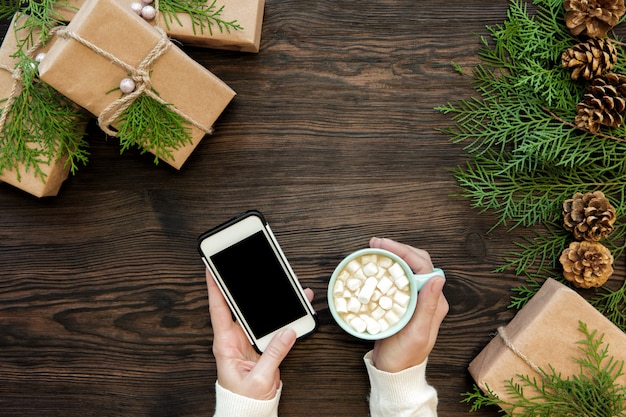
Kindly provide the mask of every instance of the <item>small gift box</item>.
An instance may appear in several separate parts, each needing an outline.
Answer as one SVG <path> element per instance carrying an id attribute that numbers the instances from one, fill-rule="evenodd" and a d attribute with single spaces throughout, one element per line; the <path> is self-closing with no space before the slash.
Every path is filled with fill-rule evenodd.
<path id="1" fill-rule="evenodd" d="M 55 34 L 55 42 L 39 64 L 40 78 L 64 95 L 99 118 L 100 125 L 107 133 L 116 135 L 110 127 L 119 128 L 121 113 L 137 99 L 148 96 L 183 118 L 190 132 L 190 141 L 170 148 L 163 154 L 151 144 L 137 144 L 179 170 L 206 133 L 211 133 L 212 126 L 235 95 L 232 89 L 201 65 L 188 56 L 171 42 L 163 31 L 152 26 L 127 7 L 116 0 L 87 0 L 65 28 L 60 28 Z M 151 131 L 155 125 L 164 122 L 159 118 L 147 117 L 143 125 L 146 131 Z M 124 83 L 129 80 L 133 81 L 131 90 L 125 90 Z M 156 142 L 161 138 L 153 137 Z"/>
<path id="2" fill-rule="evenodd" d="M 26 20 L 26 16 L 15 16 L 9 26 L 0 50 L 0 109 L 4 112 L 9 111 L 0 118 L 2 126 L 2 134 L 0 134 L 0 158 L 20 158 L 18 154 L 27 152 L 15 152 L 19 147 L 16 142 L 22 140 L 26 143 L 21 145 L 33 151 L 31 157 L 36 156 L 36 161 L 25 162 L 17 159 L 5 160 L 0 163 L 0 167 L 5 166 L 0 171 L 0 180 L 29 193 L 37 197 L 53 196 L 57 195 L 63 182 L 67 179 L 70 171 L 67 154 L 61 150 L 55 151 L 46 148 L 48 142 L 42 138 L 24 138 L 11 135 L 6 129 L 10 122 L 19 95 L 24 87 L 22 80 L 23 76 L 17 66 L 19 59 L 15 56 L 19 48 L 18 44 L 25 45 L 21 48 L 32 46 L 24 44 L 25 40 L 28 35 L 26 30 L 19 30 Z M 80 112 L 76 110 L 71 128 L 77 136 L 84 134 L 87 121 Z M 36 54 L 45 51 L 49 45 L 31 53 Z M 43 132 L 46 136 L 54 135 L 54 132 Z M 63 96 L 59 95 L 59 100 L 64 100 Z M 68 109 L 72 105 L 68 103 Z"/>
<path id="3" fill-rule="evenodd" d="M 579 330 L 580 321 L 585 323 L 589 331 L 596 331 L 598 336 L 604 335 L 604 341 L 608 346 L 608 353 L 618 361 L 626 361 L 626 334 L 598 311 L 575 291 L 555 280 L 549 278 L 537 293 L 516 315 L 509 324 L 500 329 L 498 333 L 469 365 L 469 371 L 481 390 L 485 392 L 490 390 L 497 395 L 500 400 L 509 401 L 511 397 L 505 386 L 505 381 L 515 379 L 519 375 L 527 376 L 541 380 L 541 376 L 535 369 L 540 369 L 549 374 L 551 367 L 564 378 L 580 374 L 580 364 L 574 359 L 581 357 L 580 342 L 585 337 Z M 621 375 L 616 382 L 626 385 L 626 375 Z"/>
<path id="4" fill-rule="evenodd" d="M 156 2 L 150 2 L 152 6 L 162 9 L 157 12 L 157 17 L 151 22 L 162 28 L 170 36 L 187 45 L 218 49 L 232 50 L 246 52 L 259 52 L 261 35 L 264 13 L 265 0 L 209 0 L 203 7 L 203 13 L 194 15 L 184 12 L 173 13 L 168 11 L 164 5 L 159 6 Z M 69 22 L 85 0 L 67 0 L 67 5 L 56 7 L 64 20 Z M 141 3 L 141 0 L 117 0 L 122 4 L 130 8 L 133 3 Z"/>

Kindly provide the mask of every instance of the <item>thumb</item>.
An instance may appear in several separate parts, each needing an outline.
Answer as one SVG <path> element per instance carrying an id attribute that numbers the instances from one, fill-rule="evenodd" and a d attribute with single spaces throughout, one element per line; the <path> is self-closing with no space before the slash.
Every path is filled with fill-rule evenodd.
<path id="1" fill-rule="evenodd" d="M 289 352 L 296 340 L 296 334 L 294 330 L 287 328 L 275 335 L 270 342 L 261 356 L 254 368 L 253 372 L 258 373 L 262 376 L 268 378 L 273 378 L 280 365 Z"/>

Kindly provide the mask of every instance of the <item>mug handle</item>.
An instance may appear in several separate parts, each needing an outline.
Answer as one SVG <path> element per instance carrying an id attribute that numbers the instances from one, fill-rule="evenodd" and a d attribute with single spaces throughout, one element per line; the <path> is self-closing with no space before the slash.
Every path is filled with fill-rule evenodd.
<path id="1" fill-rule="evenodd" d="M 420 291 L 424 284 L 430 279 L 435 276 L 441 276 L 445 278 L 445 275 L 443 270 L 439 268 L 434 268 L 432 272 L 424 274 L 415 274 L 413 275 L 414 281 L 417 285 L 417 291 Z"/>

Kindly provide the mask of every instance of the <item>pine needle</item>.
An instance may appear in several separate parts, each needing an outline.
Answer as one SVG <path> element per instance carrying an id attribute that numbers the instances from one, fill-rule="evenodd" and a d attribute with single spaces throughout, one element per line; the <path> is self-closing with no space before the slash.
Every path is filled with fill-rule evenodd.
<path id="1" fill-rule="evenodd" d="M 126 109 L 117 121 L 119 123 L 117 135 L 121 144 L 120 154 L 132 146 L 138 147 L 142 153 L 149 151 L 155 154 L 154 163 L 158 164 L 159 159 L 172 159 L 172 152 L 187 144 L 191 144 L 191 128 L 189 124 L 184 118 L 173 111 L 169 105 L 162 104 L 143 93 Z"/>
<path id="2" fill-rule="evenodd" d="M 573 125 L 577 103 L 581 100 L 586 85 L 572 80 L 569 70 L 561 67 L 560 56 L 567 49 L 580 42 L 563 23 L 563 0 L 536 0 L 531 4 L 522 0 L 511 0 L 504 24 L 486 28 L 490 36 L 482 38 L 482 46 L 478 53 L 481 62 L 470 76 L 478 96 L 437 107 L 439 111 L 450 116 L 454 125 L 442 131 L 450 135 L 451 141 L 462 145 L 468 157 L 468 163 L 453 170 L 453 174 L 461 189 L 459 194 L 469 199 L 472 207 L 495 217 L 492 229 L 502 225 L 512 231 L 518 228 L 533 228 L 537 233 L 537 237 L 518 244 L 519 250 L 507 254 L 506 264 L 496 271 L 513 268 L 518 276 L 536 277 L 560 277 L 563 273 L 556 261 L 572 238 L 562 227 L 562 203 L 577 192 L 603 191 L 618 211 L 615 229 L 604 244 L 611 249 L 616 260 L 624 251 L 626 231 L 626 127 L 604 128 L 596 136 Z M 607 297 L 598 297 L 596 307 L 617 321 L 626 332 L 624 313 L 615 313 L 612 309 L 625 304 L 611 303 L 612 298 L 623 299 L 624 289 L 616 293 L 606 289 Z M 512 300 L 512 306 L 520 306 L 533 294 L 534 286 L 517 288 L 523 297 Z M 614 72 L 626 73 L 626 60 L 618 60 Z M 621 45 L 617 45 L 619 57 L 624 55 Z M 459 73 L 460 66 L 452 64 Z"/>
<path id="3" fill-rule="evenodd" d="M 215 25 L 220 33 L 242 30 L 242 26 L 238 24 L 237 20 L 228 21 L 224 20 L 221 16 L 224 9 L 223 5 L 218 7 L 216 3 L 217 0 L 213 0 L 210 4 L 205 0 L 161 0 L 159 3 L 159 11 L 164 14 L 167 29 L 170 29 L 170 24 L 176 22 L 179 26 L 183 26 L 177 14 L 182 13 L 188 14 L 192 22 L 193 35 L 197 34 L 196 30 L 199 29 L 200 33 L 204 33 L 207 29 L 212 36 Z"/>

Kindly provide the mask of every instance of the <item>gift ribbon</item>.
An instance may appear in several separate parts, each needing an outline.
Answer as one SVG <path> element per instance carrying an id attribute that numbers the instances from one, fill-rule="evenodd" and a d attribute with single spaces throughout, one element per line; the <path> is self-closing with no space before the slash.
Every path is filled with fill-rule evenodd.
<path id="1" fill-rule="evenodd" d="M 536 372 L 540 374 L 543 374 L 542 370 L 536 365 L 514 345 L 508 335 L 504 326 L 500 326 L 498 329 L 498 334 L 501 338 L 506 346 L 512 351 L 521 359 L 527 364 Z"/>
<path id="2" fill-rule="evenodd" d="M 136 88 L 132 93 L 124 94 L 118 99 L 114 101 L 103 110 L 98 117 L 98 123 L 101 129 L 107 134 L 111 136 L 116 136 L 116 132 L 109 127 L 141 94 L 145 94 L 160 103 L 168 106 L 173 111 L 195 127 L 209 134 L 213 132 L 212 127 L 207 127 L 198 122 L 177 108 L 164 101 L 160 96 L 153 91 L 150 75 L 151 68 L 155 61 L 166 52 L 170 48 L 172 44 L 164 31 L 160 28 L 155 26 L 155 30 L 159 33 L 160 37 L 155 46 L 139 64 L 136 68 L 130 65 L 65 27 L 59 27 L 54 33 L 60 37 L 66 39 L 71 38 L 98 54 L 108 59 L 122 68 L 127 72 L 136 84 Z"/>

